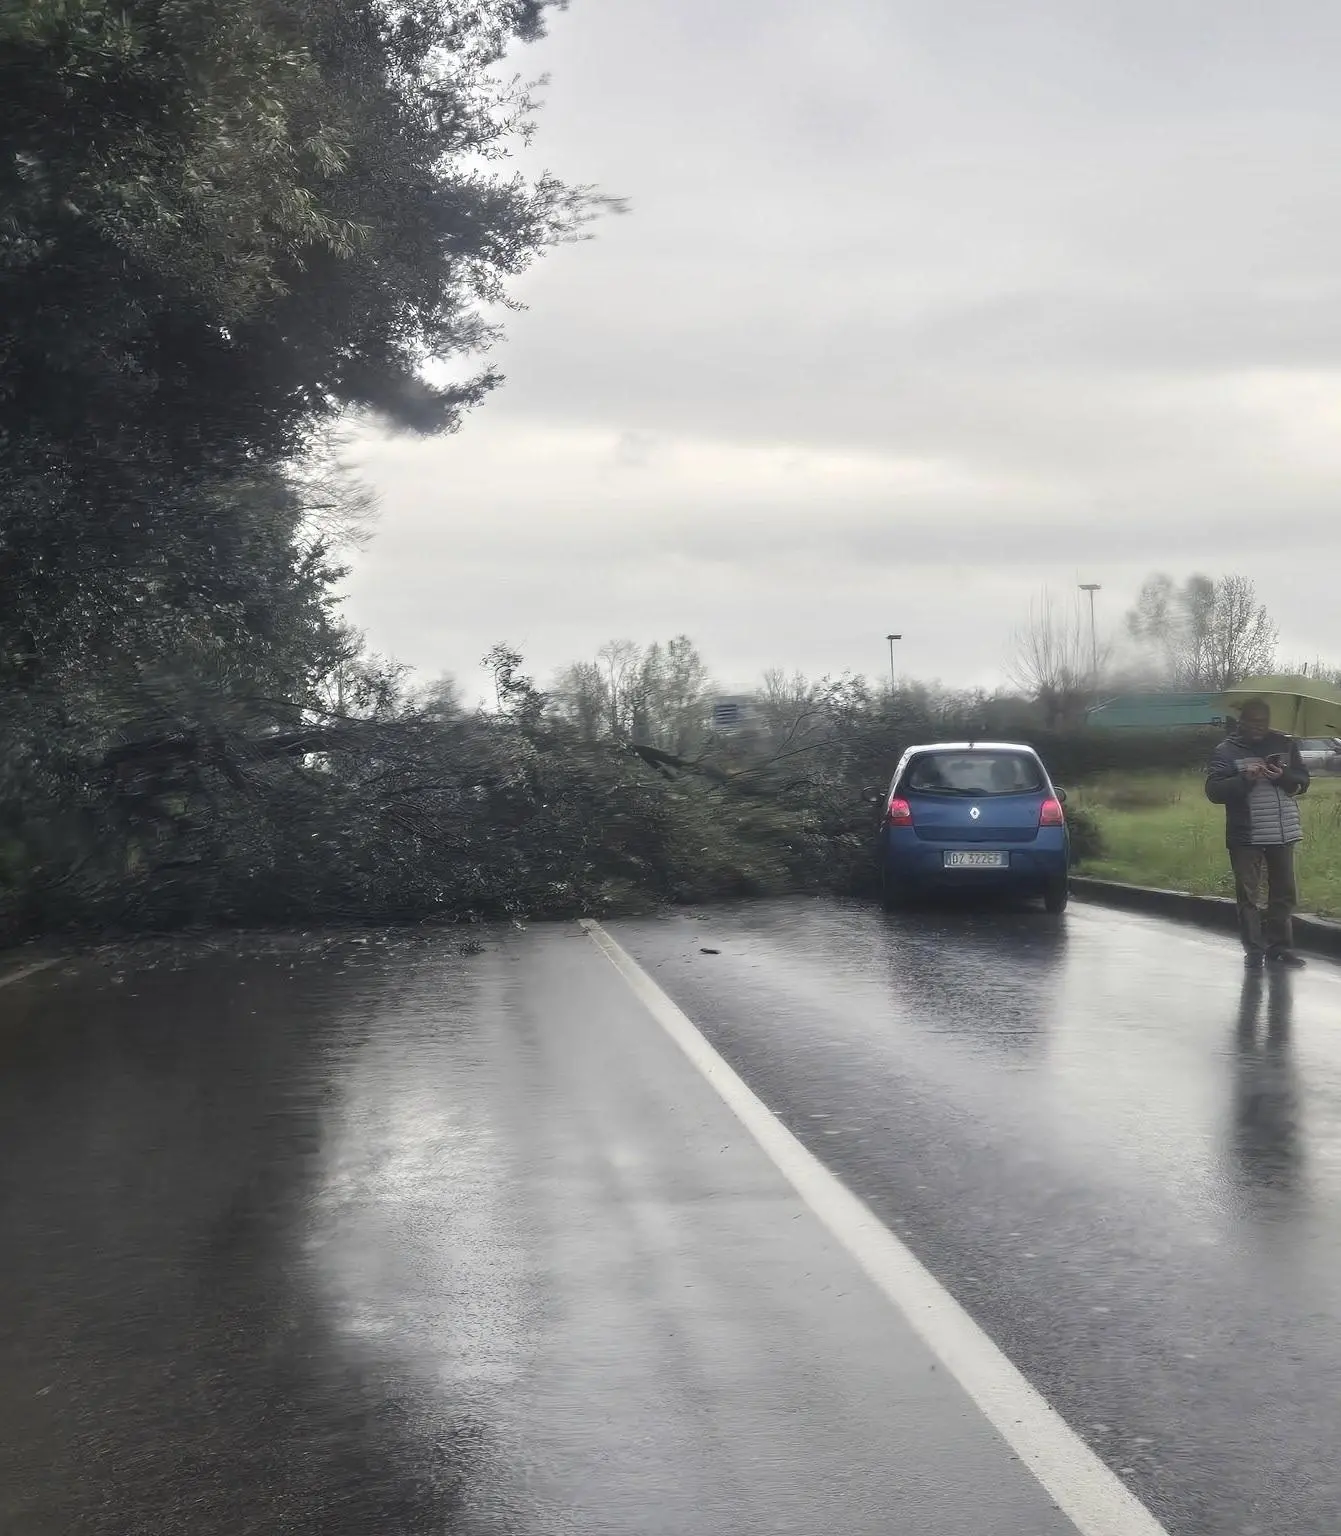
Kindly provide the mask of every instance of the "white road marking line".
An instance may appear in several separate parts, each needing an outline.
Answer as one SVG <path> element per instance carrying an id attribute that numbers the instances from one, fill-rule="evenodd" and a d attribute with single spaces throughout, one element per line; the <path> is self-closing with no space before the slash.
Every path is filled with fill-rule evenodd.
<path id="1" fill-rule="evenodd" d="M 36 973 L 53 966 L 59 962 L 55 959 L 47 959 L 32 963 L 6 975 L 0 975 L 0 987 L 17 982 Z"/>
<path id="2" fill-rule="evenodd" d="M 814 1214 L 907 1320 L 1083 1536 L 1169 1536 L 1168 1532 L 1035 1389 L 967 1313 L 877 1216 L 795 1138 L 707 1041 L 690 1019 L 595 920 L 583 920 L 581 926 L 622 976 L 636 996 L 722 1098 Z"/>

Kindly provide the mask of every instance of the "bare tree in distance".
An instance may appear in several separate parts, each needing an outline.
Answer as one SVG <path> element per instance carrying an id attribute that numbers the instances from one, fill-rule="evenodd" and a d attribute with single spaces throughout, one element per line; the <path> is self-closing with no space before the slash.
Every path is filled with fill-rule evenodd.
<path id="1" fill-rule="evenodd" d="M 616 739 L 629 739 L 632 733 L 642 655 L 641 648 L 630 639 L 608 641 L 597 653 L 604 685 L 605 725 L 606 734 Z"/>
<path id="2" fill-rule="evenodd" d="M 1216 582 L 1210 612 L 1210 638 L 1207 673 L 1209 686 L 1219 689 L 1226 688 L 1247 677 L 1271 672 L 1274 666 L 1279 632 L 1263 604 L 1258 602 L 1254 584 L 1245 576 L 1229 575 Z"/>
<path id="3" fill-rule="evenodd" d="M 707 665 L 689 637 L 680 635 L 665 644 L 655 643 L 645 648 L 628 639 L 606 642 L 593 661 L 576 662 L 559 672 L 552 694 L 552 710 L 561 718 L 567 720 L 584 740 L 634 741 L 682 756 L 700 750 L 706 739 L 711 712 L 711 681 Z"/>
<path id="4" fill-rule="evenodd" d="M 1011 683 L 1039 705 L 1047 729 L 1078 723 L 1109 660 L 1111 647 L 1105 642 L 1099 646 L 1096 670 L 1088 616 L 1078 599 L 1062 602 L 1046 589 L 1031 605 L 1028 623 L 1015 632 L 1007 670 Z"/>
<path id="5" fill-rule="evenodd" d="M 1165 685 L 1212 691 L 1222 690 L 1249 676 L 1270 672 L 1274 668 L 1278 631 L 1249 578 L 1232 574 L 1215 579 L 1197 573 L 1178 585 L 1167 574 L 1157 573 L 1146 580 L 1126 621 L 1128 634 L 1148 651 Z"/>
<path id="6" fill-rule="evenodd" d="M 761 709 L 772 712 L 785 713 L 809 705 L 816 698 L 820 686 L 799 671 L 788 674 L 781 668 L 770 668 L 763 673 L 757 696 Z"/>
<path id="7" fill-rule="evenodd" d="M 829 690 L 824 683 L 814 681 L 798 671 L 790 674 L 775 668 L 766 670 L 754 695 L 761 749 L 768 758 L 775 758 L 819 747 L 832 739 L 833 727 Z"/>
<path id="8" fill-rule="evenodd" d="M 644 652 L 638 676 L 632 722 L 633 738 L 682 756 L 698 751 L 704 745 L 711 715 L 711 678 L 705 661 L 688 636 L 678 635 L 664 646 L 655 642 Z"/>
<path id="9" fill-rule="evenodd" d="M 571 664 L 560 671 L 551 690 L 551 703 L 554 713 L 573 727 L 582 740 L 595 741 L 604 737 L 608 723 L 605 677 L 597 662 L 584 661 Z"/>

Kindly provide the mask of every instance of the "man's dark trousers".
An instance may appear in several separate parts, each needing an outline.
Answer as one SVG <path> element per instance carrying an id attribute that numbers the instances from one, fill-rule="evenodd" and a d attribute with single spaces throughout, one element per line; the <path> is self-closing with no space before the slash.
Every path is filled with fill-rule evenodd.
<path id="1" fill-rule="evenodd" d="M 1229 851 L 1235 882 L 1240 931 L 1245 949 L 1251 953 L 1260 953 L 1267 949 L 1290 949 L 1293 941 L 1292 919 L 1297 903 L 1297 891 L 1294 867 L 1295 844 L 1233 846 Z M 1265 881 L 1267 900 L 1263 909 L 1263 885 Z"/>

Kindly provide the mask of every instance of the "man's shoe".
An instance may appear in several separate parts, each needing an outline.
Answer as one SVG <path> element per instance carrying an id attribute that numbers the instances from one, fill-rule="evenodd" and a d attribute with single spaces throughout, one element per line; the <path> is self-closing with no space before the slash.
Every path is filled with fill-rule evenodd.
<path id="1" fill-rule="evenodd" d="M 1282 948 L 1273 948 L 1267 952 L 1267 961 L 1272 964 L 1292 969 L 1301 969 L 1306 967 L 1307 962 L 1293 950 Z"/>
<path id="2" fill-rule="evenodd" d="M 1257 970 L 1262 968 L 1266 957 L 1262 950 L 1246 950 L 1244 956 L 1244 963 L 1246 968 L 1250 970 Z"/>

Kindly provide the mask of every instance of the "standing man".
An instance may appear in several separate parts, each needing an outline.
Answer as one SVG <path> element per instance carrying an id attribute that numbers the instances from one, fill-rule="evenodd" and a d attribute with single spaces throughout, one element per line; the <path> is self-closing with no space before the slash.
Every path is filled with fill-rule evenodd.
<path id="1" fill-rule="evenodd" d="M 1235 880 L 1239 921 L 1247 966 L 1258 969 L 1265 961 L 1295 968 L 1306 964 L 1292 949 L 1292 919 L 1297 901 L 1294 854 L 1303 835 L 1297 797 L 1307 791 L 1311 780 L 1294 739 L 1271 729 L 1270 708 L 1266 700 L 1254 699 L 1243 706 L 1236 730 L 1216 750 L 1209 766 L 1205 787 L 1208 800 L 1226 807 L 1226 839 Z M 1268 898 L 1263 910 L 1263 883 Z"/>

